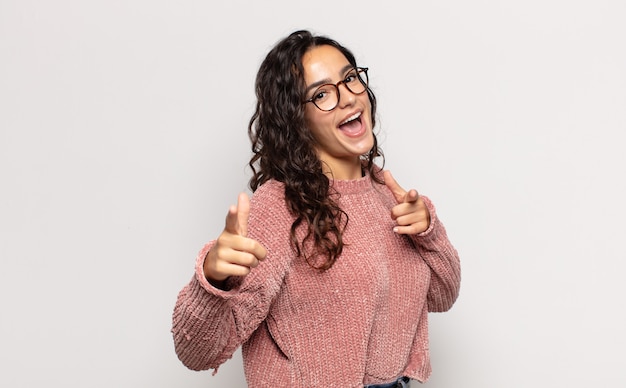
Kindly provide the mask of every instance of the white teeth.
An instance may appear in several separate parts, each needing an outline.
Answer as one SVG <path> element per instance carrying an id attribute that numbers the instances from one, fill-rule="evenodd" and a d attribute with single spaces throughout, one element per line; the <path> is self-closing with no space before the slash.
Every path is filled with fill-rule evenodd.
<path id="1" fill-rule="evenodd" d="M 357 112 L 344 121 L 339 124 L 342 125 L 343 125 L 351 121 L 355 120 L 359 118 L 361 114 L 361 112 Z"/>

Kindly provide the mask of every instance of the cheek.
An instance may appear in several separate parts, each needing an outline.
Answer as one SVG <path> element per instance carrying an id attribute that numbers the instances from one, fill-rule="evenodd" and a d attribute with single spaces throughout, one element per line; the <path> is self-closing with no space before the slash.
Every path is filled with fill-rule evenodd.
<path id="1" fill-rule="evenodd" d="M 327 136 L 332 130 L 333 124 L 332 115 L 324 115 L 317 112 L 310 112 L 308 109 L 305 113 L 305 122 L 308 128 L 311 132 L 316 140 L 321 140 L 325 136 Z"/>
<path id="2" fill-rule="evenodd" d="M 371 119 L 372 115 L 372 109 L 370 101 L 367 95 L 367 94 L 364 93 L 364 94 L 359 97 L 365 98 L 364 99 L 364 103 L 370 117 Z"/>

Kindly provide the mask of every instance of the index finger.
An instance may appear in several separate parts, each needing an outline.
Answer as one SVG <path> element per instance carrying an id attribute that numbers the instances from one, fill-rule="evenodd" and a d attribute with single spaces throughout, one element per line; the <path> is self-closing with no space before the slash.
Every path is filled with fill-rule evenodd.
<path id="1" fill-rule="evenodd" d="M 253 253 L 255 257 L 259 260 L 263 260 L 265 259 L 267 255 L 267 251 L 265 247 L 260 243 L 258 241 L 254 240 L 255 243 L 254 248 L 251 253 Z"/>
<path id="2" fill-rule="evenodd" d="M 411 189 L 406 195 L 405 199 L 405 203 L 414 203 L 418 201 L 419 199 L 419 194 L 416 189 Z"/>
<path id="3" fill-rule="evenodd" d="M 225 221 L 225 231 L 226 231 L 232 234 L 238 234 L 238 224 L 237 207 L 233 205 L 231 205 L 228 210 Z"/>

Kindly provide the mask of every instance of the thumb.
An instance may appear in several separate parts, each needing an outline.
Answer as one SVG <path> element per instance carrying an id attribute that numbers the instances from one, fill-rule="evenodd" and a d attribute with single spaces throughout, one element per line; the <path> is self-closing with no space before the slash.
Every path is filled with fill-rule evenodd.
<path id="1" fill-rule="evenodd" d="M 249 210 L 249 199 L 246 193 L 239 193 L 237 206 L 231 205 L 226 217 L 225 230 L 230 233 L 240 235 L 246 237 L 247 233 Z"/>
<path id="2" fill-rule="evenodd" d="M 419 198 L 419 194 L 416 190 L 412 189 L 408 192 L 403 189 L 397 182 L 393 177 L 390 171 L 386 170 L 384 173 L 384 180 L 385 184 L 391 191 L 394 195 L 398 203 L 412 203 L 416 202 Z"/>
<path id="3" fill-rule="evenodd" d="M 247 194 L 243 192 L 239 194 L 237 208 L 237 217 L 239 229 L 239 234 L 247 238 L 248 226 L 248 220 L 249 216 L 250 208 L 249 198 Z"/>
<path id="4" fill-rule="evenodd" d="M 385 184 L 390 190 L 393 194 L 397 202 L 400 203 L 404 202 L 406 197 L 407 192 L 401 187 L 393 177 L 389 170 L 385 170 L 383 174 Z"/>

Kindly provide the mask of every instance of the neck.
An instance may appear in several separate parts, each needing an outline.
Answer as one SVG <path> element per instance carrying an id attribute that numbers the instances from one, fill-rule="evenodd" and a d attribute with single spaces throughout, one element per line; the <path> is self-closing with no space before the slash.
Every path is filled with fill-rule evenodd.
<path id="1" fill-rule="evenodd" d="M 360 158 L 356 158 L 355 160 L 333 160 L 332 163 L 322 160 L 322 167 L 325 175 L 332 180 L 353 180 L 360 179 L 363 175 Z"/>

